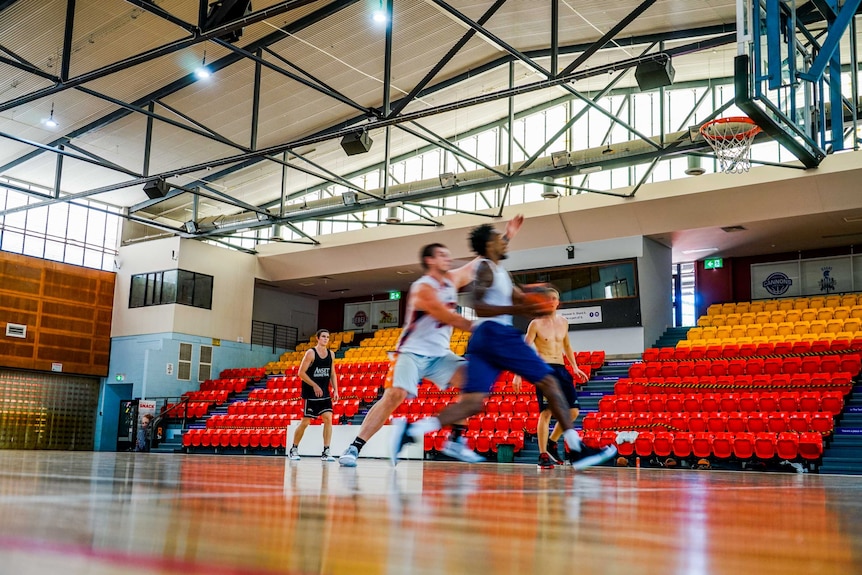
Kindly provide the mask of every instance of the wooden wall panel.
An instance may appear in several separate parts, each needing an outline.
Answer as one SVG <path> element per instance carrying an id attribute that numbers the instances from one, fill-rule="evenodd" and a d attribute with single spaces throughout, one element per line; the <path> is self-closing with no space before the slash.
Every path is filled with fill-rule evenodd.
<path id="1" fill-rule="evenodd" d="M 55 363 L 62 363 L 62 372 L 106 376 L 108 368 L 115 274 L 16 254 L 0 252 L 0 366 L 50 371 Z M 27 325 L 27 339 L 5 337 L 5 329 L 7 322 Z"/>

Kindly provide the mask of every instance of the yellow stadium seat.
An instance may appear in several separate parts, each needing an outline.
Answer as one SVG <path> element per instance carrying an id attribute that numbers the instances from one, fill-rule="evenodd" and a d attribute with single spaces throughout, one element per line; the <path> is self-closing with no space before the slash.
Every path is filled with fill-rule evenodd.
<path id="1" fill-rule="evenodd" d="M 742 314 L 745 313 L 749 313 L 750 309 L 751 303 L 746 301 L 736 302 L 736 313 Z"/>
<path id="2" fill-rule="evenodd" d="M 805 321 L 812 321 L 817 319 L 817 309 L 821 308 L 807 308 L 802 310 L 799 319 Z M 787 321 L 794 321 L 788 318 Z"/>
<path id="3" fill-rule="evenodd" d="M 802 310 L 810 307 L 810 299 L 807 297 L 798 297 L 791 300 L 793 301 L 794 309 Z"/>
<path id="4" fill-rule="evenodd" d="M 711 325 L 716 327 L 723 326 L 727 325 L 727 316 L 724 314 L 714 314 L 716 315 L 709 316 L 711 320 Z"/>
<path id="5" fill-rule="evenodd" d="M 725 315 L 736 313 L 736 303 L 732 302 L 728 303 L 723 303 L 722 306 L 722 313 Z"/>
<path id="6" fill-rule="evenodd" d="M 712 339 L 716 338 L 716 333 L 717 327 L 702 327 L 702 334 L 701 339 Z"/>
<path id="7" fill-rule="evenodd" d="M 731 326 L 721 326 L 714 328 L 715 332 L 714 337 L 720 339 L 725 339 L 731 337 Z"/>
<path id="8" fill-rule="evenodd" d="M 809 298 L 809 303 L 807 307 L 817 309 L 821 308 L 825 306 L 825 297 L 819 296 L 814 296 Z"/>
<path id="9" fill-rule="evenodd" d="M 771 323 L 767 323 L 761 324 L 761 335 L 766 336 L 773 336 L 778 334 L 778 323 Z"/>
<path id="10" fill-rule="evenodd" d="M 700 327 L 691 327 L 687 333 L 687 340 L 698 340 L 702 339 L 702 333 L 704 328 Z"/>
<path id="11" fill-rule="evenodd" d="M 824 307 L 817 309 L 817 319 L 822 320 L 829 320 L 833 319 L 834 315 L 834 308 L 830 306 L 824 306 Z"/>
<path id="12" fill-rule="evenodd" d="M 777 336 L 781 337 L 789 335 L 794 333 L 794 323 L 790 322 L 781 322 L 777 324 Z"/>
<path id="13" fill-rule="evenodd" d="M 838 306 L 833 309 L 833 319 L 845 319 L 850 317 L 850 310 L 851 310 L 850 306 Z"/>
<path id="14" fill-rule="evenodd" d="M 730 337 L 736 339 L 741 337 L 745 337 L 747 334 L 747 328 L 750 326 L 744 325 L 737 325 L 733 326 L 730 326 Z M 759 335 L 759 329 L 758 332 Z"/>
<path id="15" fill-rule="evenodd" d="M 687 339 L 682 340 L 678 341 L 676 346 L 677 348 L 686 349 L 690 349 L 692 345 L 691 341 Z"/>
<path id="16" fill-rule="evenodd" d="M 829 295 L 825 297 L 824 307 L 836 307 L 841 305 L 841 295 Z"/>
<path id="17" fill-rule="evenodd" d="M 747 336 L 743 337 L 737 338 L 736 343 L 739 345 L 748 344 L 753 343 L 754 338 Z"/>
<path id="18" fill-rule="evenodd" d="M 827 331 L 827 322 L 824 320 L 814 320 L 809 323 L 809 328 L 807 333 L 812 333 L 821 334 Z"/>
<path id="19" fill-rule="evenodd" d="M 786 310 L 778 310 L 771 312 L 770 323 L 780 323 L 786 321 Z"/>
<path id="20" fill-rule="evenodd" d="M 835 334 L 845 331 L 844 326 L 844 321 L 842 320 L 831 319 L 831 320 L 826 321 L 825 331 Z"/>
<path id="21" fill-rule="evenodd" d="M 721 314 L 722 312 L 722 304 L 713 304 L 708 307 L 707 311 L 707 315 L 714 315 Z"/>
<path id="22" fill-rule="evenodd" d="M 739 325 L 741 322 L 741 314 L 737 313 L 732 313 L 726 315 L 725 325 L 730 326 Z"/>
<path id="23" fill-rule="evenodd" d="M 855 305 L 850 308 L 850 317 L 862 319 L 862 305 Z"/>
<path id="24" fill-rule="evenodd" d="M 753 323 L 745 326 L 745 335 L 749 337 L 754 337 L 762 335 L 762 326 L 759 324 Z"/>
<path id="25" fill-rule="evenodd" d="M 758 301 L 752 301 L 749 307 L 749 311 L 753 313 L 757 313 L 765 311 L 765 303 L 762 299 Z"/>
<path id="26" fill-rule="evenodd" d="M 793 323 L 793 333 L 800 334 L 804 334 L 811 333 L 810 329 L 811 325 L 811 322 L 802 320 Z"/>
<path id="27" fill-rule="evenodd" d="M 843 331 L 850 332 L 856 332 L 862 330 L 862 321 L 858 318 L 846 318 L 843 323 Z"/>
<path id="28" fill-rule="evenodd" d="M 794 323 L 802 320 L 802 310 L 798 309 L 792 309 L 786 311 L 785 317 L 784 321 Z M 805 321 L 810 321 L 809 319 Z"/>
<path id="29" fill-rule="evenodd" d="M 841 306 L 852 307 L 858 303 L 856 294 L 844 294 L 841 298 Z"/>
<path id="30" fill-rule="evenodd" d="M 768 343 L 770 338 L 764 335 L 760 336 L 752 337 L 750 343 L 757 345 L 761 343 Z"/>
<path id="31" fill-rule="evenodd" d="M 702 315 L 698 318 L 697 322 L 697 326 L 703 327 L 706 326 L 712 326 L 712 319 L 717 316 Z"/>
<path id="32" fill-rule="evenodd" d="M 784 300 L 779 300 L 778 307 L 779 310 L 789 310 L 794 309 L 794 303 L 795 303 L 793 299 L 782 299 Z"/>
<path id="33" fill-rule="evenodd" d="M 779 300 L 763 300 L 763 311 L 773 312 L 779 310 Z"/>
<path id="34" fill-rule="evenodd" d="M 771 312 L 761 311 L 754 314 L 754 320 L 752 323 L 760 324 L 771 323 Z"/>
<path id="35" fill-rule="evenodd" d="M 740 325 L 748 325 L 758 323 L 756 320 L 756 314 L 752 312 L 743 312 L 740 317 Z"/>

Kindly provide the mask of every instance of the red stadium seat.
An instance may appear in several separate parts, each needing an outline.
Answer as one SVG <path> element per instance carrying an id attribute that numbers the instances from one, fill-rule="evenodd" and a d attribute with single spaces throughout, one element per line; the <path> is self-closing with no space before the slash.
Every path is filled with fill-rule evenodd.
<path id="1" fill-rule="evenodd" d="M 754 444 L 756 457 L 763 460 L 771 460 L 775 455 L 776 446 L 775 441 L 775 434 L 764 432 L 755 434 L 755 442 Z"/>
<path id="2" fill-rule="evenodd" d="M 798 453 L 803 459 L 810 460 L 817 460 L 823 455 L 823 441 L 822 436 L 818 433 L 800 433 L 798 439 Z"/>
<path id="3" fill-rule="evenodd" d="M 673 434 L 666 431 L 658 431 L 654 433 L 652 448 L 656 456 L 663 458 L 669 457 L 672 453 L 673 449 Z"/>
<path id="4" fill-rule="evenodd" d="M 738 433 L 733 436 L 733 453 L 735 457 L 741 460 L 747 460 L 754 457 L 754 453 L 755 435 L 751 433 Z"/>
<path id="5" fill-rule="evenodd" d="M 673 437 L 673 451 L 674 455 L 680 458 L 688 458 L 691 454 L 691 433 L 675 433 Z"/>
<path id="6" fill-rule="evenodd" d="M 712 452 L 712 434 L 703 432 L 702 432 L 692 434 L 691 442 L 692 452 L 695 457 L 700 458 L 708 458 Z"/>
<path id="7" fill-rule="evenodd" d="M 720 459 L 729 459 L 733 454 L 733 435 L 725 432 L 722 432 L 713 434 L 711 445 L 713 454 Z"/>
<path id="8" fill-rule="evenodd" d="M 781 459 L 788 460 L 792 460 L 796 458 L 798 454 L 799 438 L 798 434 L 794 433 L 785 432 L 783 433 L 779 433 L 776 438 L 776 454 Z"/>
<path id="9" fill-rule="evenodd" d="M 649 457 L 653 452 L 654 433 L 642 431 L 638 435 L 635 441 L 635 453 L 641 457 Z"/>

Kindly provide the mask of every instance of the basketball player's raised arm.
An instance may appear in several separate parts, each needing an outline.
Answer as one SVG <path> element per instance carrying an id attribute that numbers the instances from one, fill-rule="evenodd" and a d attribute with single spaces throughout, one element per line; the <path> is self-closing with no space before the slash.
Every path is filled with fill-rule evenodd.
<path id="1" fill-rule="evenodd" d="M 439 322 L 446 324 L 465 331 L 472 331 L 472 322 L 455 312 L 438 299 L 436 292 L 430 285 L 420 285 L 413 297 L 414 308 L 426 312 Z"/>
<path id="2" fill-rule="evenodd" d="M 313 349 L 308 349 L 304 355 L 299 368 L 299 375 L 301 380 L 312 387 L 316 397 L 320 397 L 323 395 L 323 391 L 306 373 L 313 360 L 314 353 Z"/>

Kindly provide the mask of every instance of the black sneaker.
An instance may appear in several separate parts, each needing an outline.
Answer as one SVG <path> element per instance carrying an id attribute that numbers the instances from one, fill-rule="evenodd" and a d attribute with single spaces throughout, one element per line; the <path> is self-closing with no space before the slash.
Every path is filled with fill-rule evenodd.
<path id="1" fill-rule="evenodd" d="M 597 449 L 582 445 L 581 451 L 569 451 L 569 461 L 573 468 L 578 470 L 593 466 L 599 465 L 613 458 L 617 453 L 617 447 L 612 444 L 602 449 Z"/>
<path id="2" fill-rule="evenodd" d="M 539 453 L 538 464 L 537 464 L 540 469 L 551 469 L 555 468 L 555 462 L 549 454 L 550 453 Z"/>
<path id="3" fill-rule="evenodd" d="M 552 462 L 558 465 L 563 465 L 563 461 L 559 454 L 558 449 L 558 444 L 555 442 L 549 440 L 547 444 L 547 452 Z"/>

